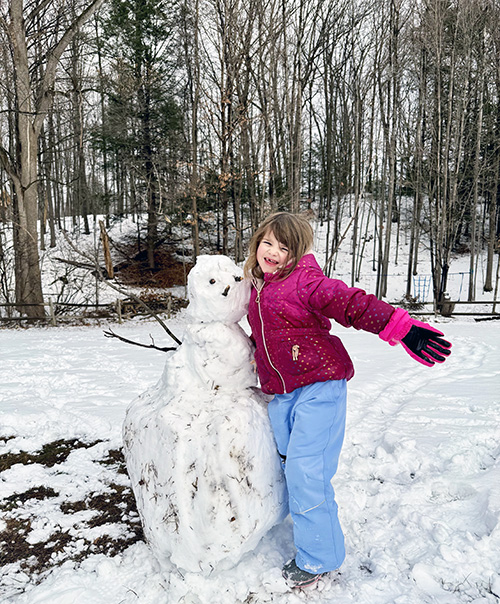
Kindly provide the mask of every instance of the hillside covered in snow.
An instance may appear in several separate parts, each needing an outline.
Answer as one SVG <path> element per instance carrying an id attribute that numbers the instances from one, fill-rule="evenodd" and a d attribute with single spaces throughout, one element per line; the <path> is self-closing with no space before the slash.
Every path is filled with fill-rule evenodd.
<path id="1" fill-rule="evenodd" d="M 245 604 L 255 603 L 422 604 L 495 603 L 500 597 L 500 452 L 498 420 L 500 413 L 500 321 L 475 322 L 472 318 L 427 317 L 453 342 L 453 353 L 444 365 L 428 368 L 416 363 L 399 347 L 392 348 L 370 334 L 333 326 L 334 333 L 341 337 L 354 362 L 357 373 L 349 384 L 346 440 L 334 484 L 346 537 L 347 559 L 340 572 L 321 579 L 316 590 L 290 592 L 281 576 L 281 566 L 293 555 L 290 519 L 273 528 L 234 568 L 209 574 L 160 569 L 143 538 L 121 452 L 121 427 L 130 402 L 160 380 L 166 357 L 161 351 L 140 349 L 103 336 L 105 325 L 0 329 L 1 402 L 0 457 L 0 540 L 1 544 L 0 599 L 7 604 Z M 155 320 L 136 318 L 112 329 L 132 340 L 169 346 L 172 342 Z M 395 268 L 389 282 L 389 301 L 402 298 L 405 268 L 402 263 L 400 276 Z M 181 340 L 188 317 L 184 309 L 167 323 Z M 348 254 L 338 262 L 337 274 L 348 273 Z M 454 272 L 461 273 L 459 257 Z"/>

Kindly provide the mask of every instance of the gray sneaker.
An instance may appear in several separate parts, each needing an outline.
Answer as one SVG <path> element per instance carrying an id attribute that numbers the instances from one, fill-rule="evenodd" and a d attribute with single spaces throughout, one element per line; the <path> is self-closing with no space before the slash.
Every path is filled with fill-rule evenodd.
<path id="1" fill-rule="evenodd" d="M 320 577 L 324 576 L 327 573 L 313 574 L 301 569 L 297 565 L 294 558 L 286 564 L 283 568 L 282 574 L 289 586 L 293 588 L 300 588 L 314 585 L 318 581 Z"/>

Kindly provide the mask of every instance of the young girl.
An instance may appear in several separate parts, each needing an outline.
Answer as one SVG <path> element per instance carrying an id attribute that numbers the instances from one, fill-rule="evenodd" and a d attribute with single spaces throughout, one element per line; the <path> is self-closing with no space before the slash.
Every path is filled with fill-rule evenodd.
<path id="1" fill-rule="evenodd" d="M 251 240 L 249 257 L 245 266 L 245 274 L 253 283 L 248 315 L 256 348 L 255 359 L 262 390 L 275 396 L 269 404 L 268 410 L 278 449 L 284 463 L 297 556 L 283 567 L 283 575 L 291 587 L 302 587 L 314 584 L 323 574 L 339 568 L 345 558 L 344 539 L 339 522 L 331 479 L 336 471 L 344 434 L 346 410 L 346 383 L 354 374 L 353 364 L 339 338 L 330 334 L 330 318 L 345 326 L 372 332 L 391 345 L 401 343 L 406 351 L 419 362 L 431 366 L 436 362 L 443 362 L 450 351 L 451 344 L 440 337 L 442 333 L 431 326 L 413 319 L 402 309 L 396 308 L 357 288 L 349 288 L 343 281 L 327 278 L 310 252 L 313 242 L 313 231 L 307 220 L 299 215 L 282 212 L 269 216 L 258 229 Z"/>

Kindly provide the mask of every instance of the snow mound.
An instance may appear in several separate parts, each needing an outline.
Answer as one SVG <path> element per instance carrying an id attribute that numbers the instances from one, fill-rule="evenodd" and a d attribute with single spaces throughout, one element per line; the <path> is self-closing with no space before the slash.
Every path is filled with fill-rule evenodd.
<path id="1" fill-rule="evenodd" d="M 181 346 L 167 358 L 161 381 L 133 402 L 127 412 L 123 428 L 124 450 L 128 469 L 147 541 L 164 571 L 171 569 L 171 563 L 187 571 L 204 573 L 227 569 L 237 564 L 245 552 L 253 549 L 270 528 L 282 520 L 287 512 L 284 480 L 267 415 L 265 396 L 256 388 L 256 378 L 252 366 L 252 343 L 237 323 L 245 314 L 249 296 L 249 285 L 243 278 L 241 270 L 226 256 L 200 256 L 189 276 L 188 287 L 190 302 L 188 313 L 190 320 Z"/>

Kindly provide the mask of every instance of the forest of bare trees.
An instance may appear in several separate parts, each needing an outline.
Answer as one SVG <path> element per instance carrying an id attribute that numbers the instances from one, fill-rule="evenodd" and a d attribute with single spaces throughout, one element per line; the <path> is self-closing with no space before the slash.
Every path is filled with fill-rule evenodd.
<path id="1" fill-rule="evenodd" d="M 123 0 L 0 0 L 0 298 L 26 305 L 24 312 L 34 318 L 44 311 L 39 251 L 56 244 L 64 217 L 87 233 L 98 215 L 107 222 L 133 213 L 142 221 L 149 266 L 154 267 L 157 243 L 179 226 L 188 227 L 194 257 L 207 245 L 206 231 L 211 228 L 210 245 L 241 262 L 248 237 L 263 215 L 277 209 L 300 211 L 312 208 L 322 223 L 328 223 L 325 270 L 332 273 L 340 241 L 347 236 L 352 243 L 352 284 L 356 282 L 367 240 L 372 240 L 379 298 L 386 295 L 392 241 L 404 228 L 410 240 L 407 296 L 418 267 L 419 242 L 430 248 L 435 300 L 446 291 L 448 269 L 453 252 L 470 255 L 469 300 L 474 300 L 477 289 L 494 290 L 500 228 L 499 204 L 500 148 L 500 5 L 497 0 Z M 477 259 L 480 252 L 486 255 L 486 278 L 477 283 Z M 15 293 L 9 291 L 5 275 L 11 256 L 15 274 Z"/>

